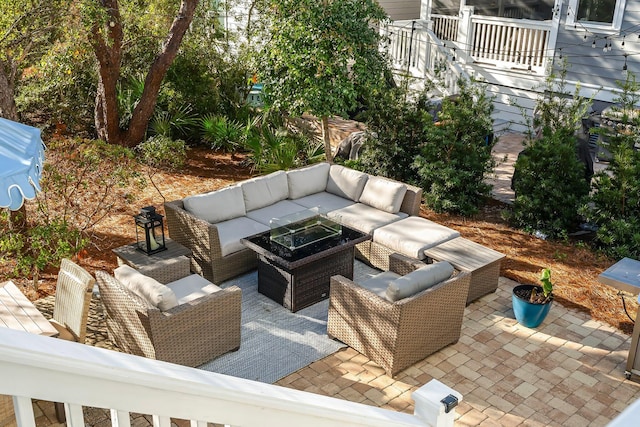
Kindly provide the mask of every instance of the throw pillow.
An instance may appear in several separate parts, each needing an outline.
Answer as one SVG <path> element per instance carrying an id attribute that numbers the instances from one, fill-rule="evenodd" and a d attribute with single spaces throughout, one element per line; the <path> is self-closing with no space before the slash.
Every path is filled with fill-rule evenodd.
<path id="1" fill-rule="evenodd" d="M 409 297 L 429 288 L 451 277 L 454 270 L 450 263 L 444 261 L 428 264 L 423 267 L 419 268 L 408 274 L 400 277 L 389 284 L 386 291 L 387 299 L 393 302 Z"/>
<path id="2" fill-rule="evenodd" d="M 114 270 L 114 276 L 121 284 L 146 301 L 150 305 L 164 311 L 168 310 L 178 305 L 177 299 L 175 293 L 168 287 L 162 284 L 154 279 L 143 274 L 128 265 L 122 265 Z"/>
<path id="3" fill-rule="evenodd" d="M 326 191 L 344 198 L 358 202 L 368 177 L 365 173 L 334 164 L 330 167 L 326 190 Z"/>
<path id="4" fill-rule="evenodd" d="M 230 187 L 225 188 L 209 193 L 186 197 L 183 201 L 185 210 L 206 221 L 213 224 L 227 220 L 243 216 L 246 214 L 242 189 L 239 186 L 235 185 Z"/>
<path id="5" fill-rule="evenodd" d="M 392 214 L 399 213 L 407 188 L 405 184 L 378 177 L 369 177 L 365 185 L 359 200 L 360 202 Z"/>

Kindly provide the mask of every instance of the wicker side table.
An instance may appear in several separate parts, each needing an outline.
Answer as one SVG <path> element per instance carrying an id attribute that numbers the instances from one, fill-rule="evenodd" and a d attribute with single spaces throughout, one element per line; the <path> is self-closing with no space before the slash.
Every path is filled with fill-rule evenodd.
<path id="1" fill-rule="evenodd" d="M 135 243 L 116 248 L 112 250 L 117 257 L 118 265 L 126 264 L 146 275 L 153 278 L 161 283 L 165 284 L 190 275 L 190 264 L 191 250 L 176 242 L 166 238 L 165 243 L 167 250 L 152 255 L 148 255 L 138 250 Z"/>
<path id="2" fill-rule="evenodd" d="M 493 292 L 497 289 L 501 262 L 505 255 L 501 253 L 489 248 L 461 237 L 458 237 L 424 251 L 425 255 L 430 259 L 438 261 L 447 261 L 457 270 L 471 273 L 470 289 L 467 300 L 467 304 L 489 293 Z"/>

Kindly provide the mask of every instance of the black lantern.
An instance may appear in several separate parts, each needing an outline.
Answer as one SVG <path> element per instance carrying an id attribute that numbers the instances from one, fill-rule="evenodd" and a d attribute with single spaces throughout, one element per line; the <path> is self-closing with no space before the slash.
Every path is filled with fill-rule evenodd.
<path id="1" fill-rule="evenodd" d="M 157 213 L 154 206 L 149 206 L 141 209 L 140 213 L 134 216 L 136 228 L 137 249 L 149 255 L 154 254 L 167 249 L 165 244 L 165 240 L 163 222 L 163 216 Z"/>

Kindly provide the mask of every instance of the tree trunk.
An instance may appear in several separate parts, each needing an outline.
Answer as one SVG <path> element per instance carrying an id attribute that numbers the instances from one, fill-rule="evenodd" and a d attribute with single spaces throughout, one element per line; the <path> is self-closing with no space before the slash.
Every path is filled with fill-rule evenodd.
<path id="1" fill-rule="evenodd" d="M 12 65 L 0 60 L 0 117 L 15 121 L 17 121 L 18 117 L 14 95 L 14 82 L 12 78 L 13 72 L 6 70 Z"/>
<path id="2" fill-rule="evenodd" d="M 167 37 L 147 74 L 142 95 L 133 112 L 128 129 L 124 131 L 119 128 L 119 114 L 117 108 L 117 84 L 120 74 L 123 33 L 117 0 L 102 0 L 102 4 L 109 16 L 107 31 L 108 42 L 101 38 L 99 24 L 95 23 L 91 41 L 99 64 L 99 80 L 95 111 L 95 125 L 99 137 L 109 143 L 132 147 L 137 145 L 144 140 L 148 124 L 154 112 L 161 84 L 168 69 L 177 55 L 181 42 L 193 19 L 199 0 L 182 0 L 180 8 L 172 24 Z"/>
<path id="3" fill-rule="evenodd" d="M 107 17 L 106 24 L 103 29 L 98 19 L 92 25 L 90 41 L 98 62 L 99 74 L 94 115 L 95 125 L 98 138 L 112 144 L 122 144 L 122 137 L 119 125 L 119 117 L 117 99 L 117 84 L 120 74 L 122 54 L 123 30 L 118 1 L 114 0 L 100 0 L 100 4 L 105 10 Z M 106 35 L 106 39 L 102 37 L 103 31 Z"/>
<path id="4" fill-rule="evenodd" d="M 333 162 L 332 149 L 330 139 L 330 131 L 328 119 L 328 116 L 324 116 L 321 118 L 322 128 L 322 132 L 325 150 L 325 154 L 327 162 L 331 163 Z"/>

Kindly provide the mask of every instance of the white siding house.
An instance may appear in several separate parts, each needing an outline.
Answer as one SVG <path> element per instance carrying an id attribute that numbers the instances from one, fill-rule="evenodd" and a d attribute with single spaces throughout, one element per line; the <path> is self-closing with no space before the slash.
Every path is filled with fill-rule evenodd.
<path id="1" fill-rule="evenodd" d="M 508 123 L 516 130 L 522 130 L 521 106 L 530 111 L 549 73 L 560 70 L 566 63 L 568 88 L 579 85 L 584 96 L 594 96 L 594 110 L 599 111 L 617 97 L 618 87 L 615 81 L 624 80 L 627 72 L 637 73 L 640 69 L 640 2 L 632 0 L 501 0 L 489 2 L 485 0 L 415 0 L 420 6 L 420 16 L 410 21 L 395 20 L 389 33 L 392 39 L 390 52 L 398 64 L 403 66 L 416 78 L 428 78 L 431 71 L 415 59 L 434 46 L 447 58 L 446 68 L 452 68 L 453 62 L 467 74 L 483 78 L 496 96 L 496 122 Z M 412 29 L 410 36 L 400 33 L 408 28 Z M 399 44 L 405 48 L 395 48 Z"/>

